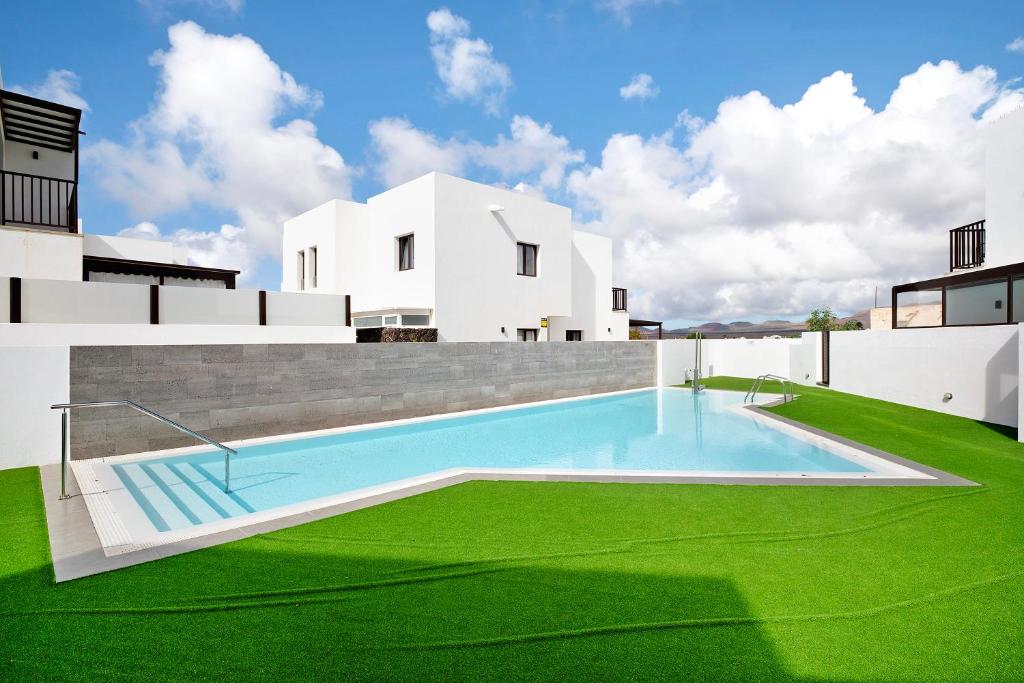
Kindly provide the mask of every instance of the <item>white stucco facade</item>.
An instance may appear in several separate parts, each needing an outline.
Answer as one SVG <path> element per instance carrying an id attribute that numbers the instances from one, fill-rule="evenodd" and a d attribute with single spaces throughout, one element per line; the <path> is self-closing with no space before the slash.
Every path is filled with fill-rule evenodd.
<path id="1" fill-rule="evenodd" d="M 986 131 L 986 153 L 985 208 L 986 252 L 985 267 L 994 267 L 1024 262 L 1024 107 L 1004 116 L 990 124 Z"/>
<path id="2" fill-rule="evenodd" d="M 611 310 L 612 266 L 611 240 L 573 230 L 570 209 L 531 196 L 438 173 L 431 173 L 370 198 L 365 205 L 336 199 L 285 222 L 283 241 L 282 292 L 305 291 L 351 295 L 353 318 L 370 321 L 381 315 L 381 324 L 409 324 L 403 316 L 430 316 L 422 323 L 437 327 L 440 341 L 516 341 L 518 330 L 534 330 L 538 340 L 566 340 L 566 330 L 579 330 L 584 340 L 627 339 L 628 313 Z M 535 276 L 517 273 L 518 243 L 536 246 Z M 413 267 L 402 269 L 399 256 L 400 237 L 413 237 Z"/>

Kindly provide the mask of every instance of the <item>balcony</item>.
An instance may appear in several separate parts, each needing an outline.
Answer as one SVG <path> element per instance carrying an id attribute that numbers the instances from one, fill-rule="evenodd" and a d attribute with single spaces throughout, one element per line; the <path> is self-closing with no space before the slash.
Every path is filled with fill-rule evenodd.
<path id="1" fill-rule="evenodd" d="M 3 136 L 0 160 L 0 224 L 72 232 L 78 232 L 78 156 L 81 110 L 56 103 L 0 89 L 0 128 Z"/>
<path id="2" fill-rule="evenodd" d="M 612 287 L 612 311 L 627 311 L 627 290 L 624 288 L 616 288 Z"/>
<path id="3" fill-rule="evenodd" d="M 0 224 L 23 226 L 67 231 L 73 233 L 78 232 L 77 183 L 73 181 L 30 174 L 0 170 Z"/>
<path id="4" fill-rule="evenodd" d="M 968 269 L 982 266 L 985 259 L 985 219 L 950 230 L 949 235 L 949 268 L 950 272 L 960 269 Z"/>

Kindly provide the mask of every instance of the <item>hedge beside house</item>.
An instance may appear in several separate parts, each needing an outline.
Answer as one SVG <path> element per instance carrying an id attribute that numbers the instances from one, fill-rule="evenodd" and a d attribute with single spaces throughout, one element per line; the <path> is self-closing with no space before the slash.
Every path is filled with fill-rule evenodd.
<path id="1" fill-rule="evenodd" d="M 436 328 L 370 327 L 356 329 L 356 341 L 360 343 L 367 343 L 418 342 L 436 342 L 438 335 Z"/>

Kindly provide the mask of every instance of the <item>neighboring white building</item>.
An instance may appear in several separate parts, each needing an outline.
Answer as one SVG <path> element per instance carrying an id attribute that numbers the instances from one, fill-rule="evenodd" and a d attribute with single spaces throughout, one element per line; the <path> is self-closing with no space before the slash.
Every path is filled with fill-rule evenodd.
<path id="1" fill-rule="evenodd" d="M 190 266 L 185 250 L 163 241 L 83 234 L 78 211 L 78 163 L 81 110 L 2 89 L 0 83 L 0 346 L 48 344 L 149 343 L 273 341 L 354 341 L 354 332 L 347 324 L 346 298 L 337 296 L 301 296 L 264 291 L 235 289 L 237 270 Z"/>
<path id="2" fill-rule="evenodd" d="M 629 337 L 625 290 L 612 291 L 612 244 L 609 238 L 573 230 L 570 209 L 531 196 L 439 173 L 430 173 L 370 198 L 365 204 L 334 199 L 284 223 L 282 290 L 351 294 L 353 323 L 357 327 L 394 326 L 436 326 L 440 341 L 623 340 Z"/>
<path id="3" fill-rule="evenodd" d="M 949 271 L 942 277 L 899 285 L 893 288 L 892 305 L 888 312 L 872 311 L 872 326 L 926 327 L 1011 324 L 1024 322 L 1024 107 L 991 122 L 985 130 L 986 163 L 985 170 L 985 215 L 981 220 L 949 231 Z"/>
<path id="4" fill-rule="evenodd" d="M 194 267 L 187 264 L 185 251 L 165 242 L 95 235 L 83 235 L 78 210 L 79 125 L 82 113 L 79 109 L 0 89 L 0 277 L 48 280 L 61 280 L 233 288 L 238 271 Z"/>

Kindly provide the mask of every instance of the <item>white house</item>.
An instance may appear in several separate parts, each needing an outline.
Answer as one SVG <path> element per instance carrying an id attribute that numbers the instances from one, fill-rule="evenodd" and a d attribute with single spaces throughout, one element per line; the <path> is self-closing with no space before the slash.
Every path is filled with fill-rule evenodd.
<path id="1" fill-rule="evenodd" d="M 257 341 L 354 341 L 354 332 L 348 326 L 346 298 L 338 296 L 302 296 L 235 288 L 238 271 L 189 265 L 185 250 L 164 241 L 84 234 L 79 216 L 79 129 L 82 113 L 79 109 L 5 90 L 0 83 L 0 346 L 48 344 L 220 342 Z"/>
<path id="2" fill-rule="evenodd" d="M 985 130 L 985 216 L 978 221 L 949 230 L 949 269 L 945 276 L 894 286 L 891 309 L 872 311 L 872 327 L 935 327 L 1012 324 L 1024 322 L 1024 107 L 991 122 Z"/>
<path id="3" fill-rule="evenodd" d="M 396 326 L 436 326 L 440 341 L 625 340 L 629 334 L 625 290 L 612 288 L 612 244 L 608 238 L 572 229 L 571 209 L 527 195 L 439 173 L 430 173 L 370 198 L 365 204 L 335 199 L 287 221 L 284 225 L 282 291 L 351 294 L 353 324 L 357 327 Z"/>

